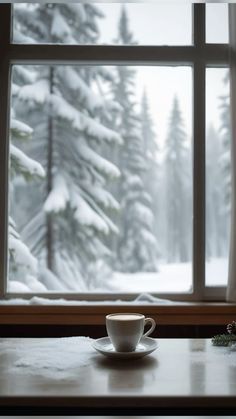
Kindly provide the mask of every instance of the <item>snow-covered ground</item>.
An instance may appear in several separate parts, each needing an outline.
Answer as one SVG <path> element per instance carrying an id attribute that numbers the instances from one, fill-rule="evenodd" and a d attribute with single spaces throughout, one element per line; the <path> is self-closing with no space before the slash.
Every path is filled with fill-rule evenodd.
<path id="1" fill-rule="evenodd" d="M 159 265 L 159 272 L 142 272 L 133 274 L 129 273 L 114 272 L 110 278 L 106 279 L 106 282 L 98 288 L 90 288 L 88 292 L 108 293 L 130 293 L 141 294 L 164 293 L 172 293 L 191 292 L 192 284 L 192 263 L 163 264 L 165 263 Z M 223 286 L 227 285 L 228 259 L 212 259 L 206 263 L 206 286 Z M 27 286 L 16 281 L 9 281 L 9 287 L 8 289 L 10 293 L 19 294 L 30 292 L 35 294 L 47 292 L 36 287 L 28 288 Z M 63 293 L 67 291 L 65 290 L 58 289 L 57 293 Z"/>
<path id="2" fill-rule="evenodd" d="M 180 263 L 176 264 L 164 264 L 159 266 L 159 272 L 151 273 L 136 273 L 134 274 L 117 272 L 113 274 L 112 283 L 114 291 L 139 293 L 174 292 L 186 292 L 191 291 L 192 283 L 192 264 L 188 263 Z M 226 285 L 227 281 L 228 261 L 227 259 L 213 259 L 206 263 L 206 285 L 213 286 Z"/>

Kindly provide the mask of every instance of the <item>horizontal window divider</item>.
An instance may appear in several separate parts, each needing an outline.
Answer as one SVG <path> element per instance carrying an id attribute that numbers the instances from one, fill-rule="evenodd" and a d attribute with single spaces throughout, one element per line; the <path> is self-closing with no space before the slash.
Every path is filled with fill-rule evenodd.
<path id="1" fill-rule="evenodd" d="M 203 60 L 206 64 L 219 65 L 226 65 L 229 61 L 229 50 L 228 45 L 220 44 L 215 45 L 211 44 L 207 45 L 203 48 L 198 48 L 194 46 L 105 46 L 97 45 L 93 46 L 89 45 L 31 45 L 11 44 L 9 48 L 8 58 L 12 64 L 61 64 L 74 64 L 78 63 L 83 64 L 89 64 L 104 65 L 108 64 L 113 65 L 117 64 L 130 65 L 134 64 L 139 65 L 150 65 L 161 64 L 177 66 L 190 65 L 196 61 Z"/>
<path id="2" fill-rule="evenodd" d="M 150 316 L 154 317 L 158 325 L 223 325 L 228 323 L 235 319 L 236 313 L 236 305 L 223 303 L 201 303 L 203 302 L 190 303 L 186 302 L 181 304 L 163 305 L 132 305 L 132 307 L 123 303 L 117 306 L 106 304 L 101 306 L 93 305 L 59 306 L 52 305 L 32 306 L 0 306 L 0 325 L 57 325 L 61 326 L 66 325 L 105 325 L 105 315 L 108 313 L 127 312 L 127 308 L 131 312 L 141 312 L 146 316 Z"/>

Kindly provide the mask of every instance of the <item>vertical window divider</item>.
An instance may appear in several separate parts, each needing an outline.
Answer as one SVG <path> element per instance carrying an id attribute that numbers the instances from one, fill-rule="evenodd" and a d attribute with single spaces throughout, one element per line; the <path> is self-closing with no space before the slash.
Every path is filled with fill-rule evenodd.
<path id="1" fill-rule="evenodd" d="M 1 236 L 0 245 L 0 298 L 4 296 L 7 288 L 8 255 L 8 191 L 9 145 L 8 137 L 9 133 L 10 95 L 10 75 L 9 54 L 11 39 L 11 33 L 12 5 L 9 3 L 1 5 L 0 22 L 0 238 Z"/>
<path id="2" fill-rule="evenodd" d="M 195 300 L 203 300 L 204 296 L 205 280 L 205 63 L 204 59 L 205 39 L 205 4 L 194 4 L 194 41 L 195 53 L 193 81 L 193 143 L 193 292 Z"/>

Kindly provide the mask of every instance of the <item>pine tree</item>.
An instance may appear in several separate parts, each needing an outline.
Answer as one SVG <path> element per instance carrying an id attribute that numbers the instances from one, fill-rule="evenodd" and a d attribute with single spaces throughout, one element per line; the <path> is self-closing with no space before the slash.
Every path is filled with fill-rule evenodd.
<path id="1" fill-rule="evenodd" d="M 38 280 L 38 264 L 36 259 L 30 251 L 27 245 L 23 242 L 21 237 L 17 230 L 17 225 L 13 218 L 18 215 L 18 206 L 16 200 L 15 190 L 18 184 L 22 182 L 27 185 L 31 181 L 36 178 L 42 179 L 45 174 L 41 165 L 37 162 L 26 155 L 21 149 L 21 143 L 29 141 L 32 135 L 32 130 L 29 126 L 14 118 L 14 111 L 12 108 L 11 118 L 10 141 L 10 198 L 9 202 L 10 206 L 9 227 L 9 279 L 8 288 L 10 292 L 19 292 L 46 291 L 46 289 Z M 17 86 L 14 84 L 13 89 L 17 90 Z"/>
<path id="2" fill-rule="evenodd" d="M 222 190 L 224 189 L 221 170 L 219 170 L 222 153 L 222 146 L 220 137 L 213 125 L 210 125 L 207 130 L 206 151 L 206 255 L 208 258 L 213 257 L 220 257 L 224 254 L 225 244 L 225 215 L 222 210 Z"/>
<path id="3" fill-rule="evenodd" d="M 225 94 L 219 98 L 220 102 L 221 120 L 220 132 L 222 140 L 223 146 L 223 152 L 221 160 L 222 174 L 224 181 L 224 208 L 221 209 L 225 212 L 229 214 L 231 206 L 231 144 L 230 121 L 230 99 L 229 94 Z M 226 88 L 229 83 L 229 73 L 227 73 L 223 81 Z"/>
<path id="4" fill-rule="evenodd" d="M 159 228 L 158 230 L 159 216 L 160 209 L 159 207 L 160 203 L 158 199 L 160 195 L 159 184 L 160 183 L 159 176 L 158 157 L 159 151 L 157 143 L 157 138 L 156 134 L 154 130 L 153 123 L 149 107 L 147 94 L 145 90 L 144 90 L 142 98 L 141 107 L 141 132 L 143 143 L 143 151 L 145 156 L 147 168 L 144 178 L 145 188 L 149 194 L 151 200 L 150 205 L 155 219 L 154 226 L 155 235 L 158 239 Z"/>
<path id="5" fill-rule="evenodd" d="M 183 126 L 183 122 L 177 96 L 175 96 L 173 102 L 169 123 L 169 128 L 165 146 L 165 162 L 166 194 L 165 198 L 166 220 L 167 258 L 168 262 L 184 262 L 189 260 L 189 240 L 188 231 L 191 230 L 191 218 L 189 209 L 188 188 L 189 190 L 188 181 L 190 171 L 189 168 L 188 154 L 186 140 L 186 135 Z"/>
<path id="6" fill-rule="evenodd" d="M 118 134 L 104 125 L 103 121 L 115 106 L 112 102 L 105 99 L 103 94 L 98 92 L 101 84 L 110 81 L 110 73 L 101 67 L 59 66 L 39 67 L 35 69 L 37 76 L 34 82 L 22 87 L 18 96 L 18 113 L 33 125 L 35 134 L 32 152 L 43 163 L 47 176 L 43 188 L 34 192 L 34 204 L 31 210 L 32 221 L 24 227 L 24 234 L 31 247 L 44 269 L 55 273 L 67 289 L 76 290 L 87 290 L 103 263 L 110 253 L 104 244 L 103 237 L 112 233 L 117 233 L 117 229 L 106 213 L 109 208 L 118 208 L 118 204 L 106 187 L 108 180 L 119 176 L 119 170 L 101 155 L 103 149 L 121 141 Z M 38 42 L 95 43 L 98 36 L 97 18 L 102 16 L 98 8 L 91 4 L 61 4 L 39 5 L 32 8 L 18 8 L 18 21 L 21 26 L 21 34 L 29 36 Z M 24 110 L 21 103 L 25 104 Z"/>
<path id="7" fill-rule="evenodd" d="M 121 175 L 119 195 L 121 199 L 120 239 L 118 243 L 117 250 L 119 262 L 119 269 L 126 272 L 153 271 L 157 270 L 157 245 L 156 240 L 153 234 L 153 214 L 151 208 L 151 199 L 149 194 L 145 189 L 145 174 L 147 170 L 147 163 L 144 154 L 144 139 L 142 138 L 141 121 L 140 117 L 136 109 L 136 104 L 134 96 L 135 71 L 125 66 L 118 66 L 116 69 L 116 81 L 113 87 L 114 100 L 119 104 L 121 110 L 118 117 L 115 121 L 116 130 L 121 133 L 123 142 L 118 159 L 122 177 Z M 123 45 L 128 44 L 134 44 L 133 36 L 129 29 L 127 13 L 123 6 L 119 23 L 118 37 L 116 42 Z"/>

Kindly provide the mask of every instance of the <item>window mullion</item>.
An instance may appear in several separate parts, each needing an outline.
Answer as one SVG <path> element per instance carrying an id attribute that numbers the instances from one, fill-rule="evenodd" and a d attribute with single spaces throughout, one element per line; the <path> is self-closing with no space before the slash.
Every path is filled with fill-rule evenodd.
<path id="1" fill-rule="evenodd" d="M 8 4 L 4 4 L 0 5 L 0 48 L 2 49 L 3 47 L 8 49 L 8 47 L 11 41 L 12 27 L 12 4 L 10 3 L 6 3 Z"/>
<path id="2" fill-rule="evenodd" d="M 8 55 L 11 37 L 11 4 L 1 5 L 0 22 L 0 238 L 1 236 L 0 245 L 0 297 L 4 296 L 6 291 L 7 281 L 8 251 L 8 233 L 7 235 L 8 227 L 8 166 L 9 144 L 8 140 L 9 130 L 10 94 L 9 96 L 10 88 L 10 71 Z"/>
<path id="3" fill-rule="evenodd" d="M 202 299 L 204 294 L 205 280 L 205 62 L 200 52 L 205 44 L 205 4 L 194 4 L 194 41 L 196 49 L 199 53 L 199 58 L 194 65 L 193 85 L 194 93 L 194 113 L 193 118 L 194 122 L 193 130 L 194 134 L 193 145 L 193 233 L 193 291 L 196 299 Z"/>

